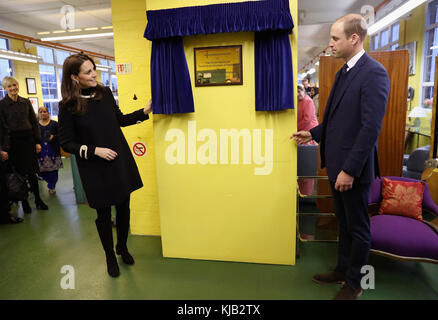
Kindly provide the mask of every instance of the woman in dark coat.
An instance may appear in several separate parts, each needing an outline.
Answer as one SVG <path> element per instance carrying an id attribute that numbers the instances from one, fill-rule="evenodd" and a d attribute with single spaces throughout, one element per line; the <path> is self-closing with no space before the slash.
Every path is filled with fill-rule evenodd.
<path id="1" fill-rule="evenodd" d="M 114 99 L 111 90 L 98 84 L 96 80 L 96 67 L 94 61 L 86 55 L 82 54 L 70 55 L 65 61 L 63 68 L 63 76 L 61 89 L 63 98 L 59 105 L 59 138 L 62 148 L 66 151 L 76 155 L 80 175 L 89 206 L 97 211 L 96 225 L 106 256 L 108 274 L 114 277 L 119 276 L 119 269 L 113 248 L 113 240 L 111 218 L 111 206 L 116 205 L 116 220 L 117 238 L 116 253 L 121 254 L 123 262 L 127 264 L 134 264 L 134 260 L 128 251 L 126 244 L 129 230 L 130 214 L 129 201 L 131 192 L 143 186 L 137 167 L 129 146 L 120 127 L 131 125 L 148 119 L 151 111 L 151 100 L 147 107 L 126 115 L 122 114 Z"/>
<path id="2" fill-rule="evenodd" d="M 0 112 L 9 131 L 8 137 L 10 149 L 8 150 L 10 163 L 19 173 L 26 176 L 29 182 L 33 194 L 34 192 L 36 208 L 42 210 L 48 210 L 47 206 L 40 197 L 37 175 L 39 171 L 39 167 L 37 159 L 37 155 L 41 150 L 41 138 L 38 124 L 34 110 L 29 100 L 18 96 L 19 88 L 18 82 L 15 78 L 7 76 L 2 81 L 2 86 L 9 93 L 0 103 Z M 26 213 L 31 213 L 31 207 L 27 201 L 22 201 L 23 211 Z"/>

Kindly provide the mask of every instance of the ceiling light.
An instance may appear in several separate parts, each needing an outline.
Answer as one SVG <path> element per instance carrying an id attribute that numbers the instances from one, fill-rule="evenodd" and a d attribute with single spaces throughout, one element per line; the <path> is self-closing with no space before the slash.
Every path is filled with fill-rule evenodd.
<path id="1" fill-rule="evenodd" d="M 47 31 L 45 32 L 39 32 L 36 34 L 41 35 L 49 34 L 51 33 Z"/>
<path id="2" fill-rule="evenodd" d="M 0 49 L 0 58 L 4 58 L 14 60 L 24 61 L 25 62 L 38 63 L 38 61 L 43 59 L 40 57 L 35 55 L 22 53 L 9 50 Z"/>
<path id="3" fill-rule="evenodd" d="M 107 71 L 111 69 L 111 66 L 102 65 L 100 64 L 96 64 L 96 69 L 101 70 L 103 69 L 103 71 Z"/>
<path id="4" fill-rule="evenodd" d="M 72 40 L 79 39 L 94 38 L 111 37 L 113 36 L 113 32 L 110 32 L 106 33 L 97 33 L 74 35 L 65 36 L 53 37 L 49 37 L 41 38 L 42 41 L 48 41 L 67 40 Z"/>
<path id="5" fill-rule="evenodd" d="M 310 75 L 311 75 L 316 72 L 316 69 L 315 68 L 311 68 L 307 73 Z"/>
<path id="6" fill-rule="evenodd" d="M 380 30 L 389 25 L 398 19 L 411 11 L 420 5 L 426 2 L 428 0 L 410 0 L 405 3 L 390 13 L 373 24 L 368 28 L 368 35 L 374 34 L 375 33 Z"/>
<path id="7" fill-rule="evenodd" d="M 105 26 L 100 28 L 103 30 L 110 29 L 113 29 L 113 26 Z"/>
<path id="8" fill-rule="evenodd" d="M 430 47 L 430 50 L 433 50 L 438 49 L 438 45 Z"/>
<path id="9" fill-rule="evenodd" d="M 54 34 L 64 33 L 67 31 L 65 30 L 58 30 L 51 32 Z"/>
<path id="10" fill-rule="evenodd" d="M 83 30 L 81 29 L 70 29 L 66 31 L 70 32 L 79 32 Z"/>
<path id="11" fill-rule="evenodd" d="M 90 27 L 88 28 L 84 28 L 85 31 L 94 31 L 99 29 L 96 27 Z"/>

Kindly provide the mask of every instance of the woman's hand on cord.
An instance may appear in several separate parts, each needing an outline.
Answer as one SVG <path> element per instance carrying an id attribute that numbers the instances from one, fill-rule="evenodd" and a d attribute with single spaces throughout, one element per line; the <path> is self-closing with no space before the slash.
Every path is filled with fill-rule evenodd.
<path id="1" fill-rule="evenodd" d="M 105 160 L 110 161 L 114 160 L 118 155 L 117 152 L 114 151 L 108 148 L 95 147 L 95 155 Z"/>
<path id="2" fill-rule="evenodd" d="M 152 99 L 150 99 L 147 104 L 145 108 L 144 109 L 144 114 L 146 115 L 150 113 L 151 111 L 152 113 Z"/>

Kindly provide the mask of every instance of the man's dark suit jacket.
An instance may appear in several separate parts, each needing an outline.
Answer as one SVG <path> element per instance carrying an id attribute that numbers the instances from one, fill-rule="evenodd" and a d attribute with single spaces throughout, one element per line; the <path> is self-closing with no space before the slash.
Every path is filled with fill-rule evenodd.
<path id="1" fill-rule="evenodd" d="M 342 170 L 355 178 L 355 181 L 362 183 L 371 183 L 379 173 L 377 155 L 377 140 L 385 113 L 390 87 L 390 82 L 385 68 L 378 62 L 371 58 L 365 53 L 358 61 L 354 67 L 349 70 L 347 74 L 341 75 L 341 68 L 336 75 L 335 81 L 327 103 L 322 124 L 310 130 L 313 139 L 320 143 L 321 167 L 326 167 L 329 180 L 335 182 L 338 175 Z M 347 76 L 346 81 L 340 82 L 340 77 Z M 340 88 L 336 86 L 340 83 Z"/>

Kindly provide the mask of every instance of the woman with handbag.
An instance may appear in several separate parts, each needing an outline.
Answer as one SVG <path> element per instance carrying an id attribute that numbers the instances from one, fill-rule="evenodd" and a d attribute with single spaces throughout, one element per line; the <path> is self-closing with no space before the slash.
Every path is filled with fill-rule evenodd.
<path id="1" fill-rule="evenodd" d="M 3 120 L 0 115 L 0 224 L 13 224 L 23 222 L 23 218 L 14 217 L 10 215 L 10 209 L 6 179 L 6 163 L 8 159 L 8 153 L 4 150 L 8 150 L 6 129 Z"/>
<path id="2" fill-rule="evenodd" d="M 38 109 L 38 118 L 42 141 L 41 145 L 42 148 L 38 158 L 39 162 L 40 175 L 48 184 L 49 194 L 52 195 L 56 193 L 55 187 L 58 180 L 58 170 L 63 166 L 61 157 L 61 153 L 58 138 L 58 123 L 55 121 L 50 119 L 47 108 L 43 106 Z"/>
<path id="3" fill-rule="evenodd" d="M 30 189 L 34 195 L 36 208 L 40 210 L 48 210 L 48 206 L 43 202 L 40 196 L 38 182 L 37 174 L 39 170 L 37 155 L 41 150 L 41 138 L 38 124 L 34 110 L 29 100 L 19 96 L 19 85 L 17 80 L 13 77 L 5 76 L 2 81 L 2 86 L 8 93 L 6 97 L 0 101 L 0 113 L 4 120 L 9 132 L 8 136 L 10 149 L 8 151 L 10 163 L 18 173 L 24 175 L 30 184 Z M 31 213 L 32 210 L 27 200 L 23 200 L 22 205 L 24 213 Z"/>
<path id="4" fill-rule="evenodd" d="M 130 220 L 130 193 L 142 187 L 142 183 L 139 172 L 129 146 L 120 127 L 129 126 L 148 119 L 152 108 L 150 100 L 146 107 L 126 115 L 122 114 L 114 99 L 110 89 L 97 83 L 96 78 L 96 66 L 94 62 L 89 56 L 82 54 L 76 54 L 68 57 L 64 63 L 61 89 L 62 93 L 62 100 L 59 105 L 59 138 L 62 148 L 69 153 L 75 154 L 79 171 L 89 206 L 97 211 L 96 227 L 106 256 L 107 270 L 110 276 L 117 277 L 120 273 L 114 250 L 111 216 L 111 206 L 116 206 L 116 224 L 117 236 L 116 253 L 121 255 L 124 263 L 130 265 L 134 264 L 134 259 L 128 251 L 127 242 Z"/>

